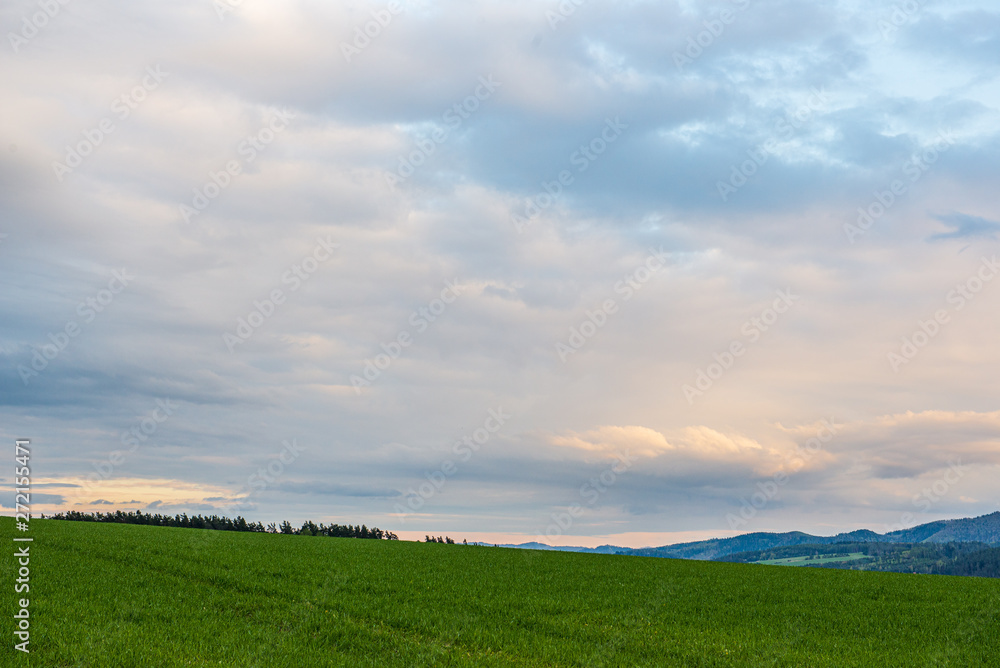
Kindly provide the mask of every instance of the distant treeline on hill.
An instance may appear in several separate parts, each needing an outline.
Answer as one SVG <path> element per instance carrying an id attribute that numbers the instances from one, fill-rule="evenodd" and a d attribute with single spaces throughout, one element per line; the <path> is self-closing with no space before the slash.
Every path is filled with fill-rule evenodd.
<path id="1" fill-rule="evenodd" d="M 975 542 L 953 542 L 949 543 L 861 543 L 811 544 L 778 547 L 766 550 L 744 552 L 720 557 L 717 561 L 749 563 L 772 563 L 777 560 L 807 557 L 799 565 L 808 567 L 968 576 L 1000 578 L 1000 549 Z"/>
<path id="2" fill-rule="evenodd" d="M 952 563 L 941 564 L 935 572 L 940 574 L 953 575 L 1000 578 L 1000 548 L 991 548 L 958 556 Z"/>
<path id="3" fill-rule="evenodd" d="M 266 526 L 259 522 L 247 522 L 241 515 L 234 519 L 214 515 L 208 516 L 180 514 L 173 516 L 157 514 L 145 514 L 140 511 L 124 512 L 119 510 L 112 513 L 89 513 L 70 511 L 49 516 L 48 519 L 59 520 L 119 523 L 229 531 L 278 533 L 287 534 L 370 539 L 399 540 L 396 534 L 373 527 L 330 524 L 326 525 L 307 521 L 297 530 L 286 520 L 279 525 L 272 523 Z"/>

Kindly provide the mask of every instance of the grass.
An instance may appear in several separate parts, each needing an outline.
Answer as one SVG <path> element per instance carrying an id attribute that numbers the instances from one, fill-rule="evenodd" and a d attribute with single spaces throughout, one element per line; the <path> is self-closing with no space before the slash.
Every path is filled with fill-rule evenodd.
<path id="1" fill-rule="evenodd" d="M 13 650 L 9 632 L 0 654 L 2 666 L 109 666 L 120 667 L 225 666 L 289 667 L 334 666 L 718 666 L 790 667 L 997 666 L 1000 653 L 1000 580 L 762 566 L 480 547 L 32 520 L 31 659 Z M 14 609 L 12 548 L 2 558 L 7 626 Z M 10 518 L 1 518 L 7 536 L 14 531 Z"/>
<path id="2" fill-rule="evenodd" d="M 864 553 L 853 553 L 836 555 L 802 556 L 765 560 L 760 561 L 755 563 L 767 565 L 781 565 L 804 566 L 831 563 L 836 563 L 868 558 Z"/>

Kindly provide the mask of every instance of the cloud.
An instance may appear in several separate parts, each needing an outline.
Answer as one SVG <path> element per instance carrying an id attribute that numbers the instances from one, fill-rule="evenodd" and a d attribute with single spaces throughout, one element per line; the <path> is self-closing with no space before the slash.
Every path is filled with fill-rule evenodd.
<path id="1" fill-rule="evenodd" d="M 985 285 L 906 366 L 893 374 L 885 355 L 942 307 L 951 289 L 997 249 L 995 166 L 1000 155 L 1000 124 L 994 87 L 998 15 L 990 2 L 927 5 L 889 36 L 878 28 L 890 9 L 847 2 L 752 1 L 706 46 L 697 43 L 722 6 L 702 3 L 586 3 L 553 30 L 536 2 L 443 2 L 407 9 L 349 63 L 340 48 L 380 3 L 240 4 L 220 22 L 211 5 L 99 1 L 58 16 L 18 51 L 0 54 L 4 110 L 0 141 L 0 428 L 8 439 L 31 436 L 47 454 L 46 490 L 86 509 L 94 498 L 173 509 L 222 508 L 294 438 L 304 450 L 255 500 L 254 520 L 320 519 L 392 527 L 396 498 L 451 460 L 457 470 L 421 513 L 439 534 L 461 528 L 516 532 L 568 502 L 622 450 L 638 459 L 586 520 L 592 533 L 705 530 L 776 472 L 794 474 L 762 519 L 804 530 L 881 517 L 917 494 L 954 455 L 976 468 L 963 479 L 961 513 L 986 509 L 996 460 L 994 381 L 1000 361 L 995 285 Z M 513 417 L 467 462 L 453 450 L 499 406 Z M 736 342 L 747 348 L 693 405 L 681 392 Z M 164 398 L 181 407 L 131 452 L 130 435 Z M 137 90 L 149 66 L 170 73 L 123 117 L 110 105 Z M 767 328 L 747 329 L 786 287 L 803 299 Z M 824 415 L 843 427 L 806 462 L 795 454 L 817 435 Z M 672 261 L 639 287 L 636 271 L 661 246 Z M 880 212 L 853 245 L 843 237 L 859 210 Z M 556 349 L 582 328 L 593 334 L 564 362 Z M 88 154 L 60 180 L 52 167 L 81 146 Z M 108 281 L 125 267 L 136 279 L 109 301 Z M 4 25 L 18 26 L 30 2 L 0 7 Z M 329 260 L 312 264 L 318 237 L 341 245 Z M 488 98 L 462 106 L 490 75 L 500 84 Z M 283 131 L 260 135 L 277 111 L 295 114 Z M 402 162 L 421 163 L 392 190 L 386 181 Z M 441 289 L 456 278 L 462 295 L 439 311 Z M 199 191 L 205 205 L 188 223 L 179 212 Z M 116 128 L 92 149 L 86 143 L 106 117 Z M 975 253 L 943 253 L 947 239 L 959 239 Z M 955 139 L 943 153 L 928 151 L 942 131 Z M 538 210 L 519 234 L 511 214 Z M 106 480 L 99 475 L 122 450 L 129 454 Z M 675 62 L 693 43 L 702 50 L 681 68 Z M 626 125 L 613 142 L 603 136 L 609 122 Z M 223 175 L 228 162 L 239 161 L 239 175 Z"/>
<path id="2" fill-rule="evenodd" d="M 630 452 L 640 456 L 655 456 L 661 453 L 675 448 L 658 432 L 641 426 L 604 426 L 579 435 L 559 436 L 551 437 L 550 442 L 557 446 L 573 448 L 585 451 L 607 455 L 613 455 L 617 452 Z"/>
<path id="3" fill-rule="evenodd" d="M 745 453 L 763 451 L 763 446 L 752 439 L 738 435 L 726 435 L 705 426 L 696 426 L 683 429 L 684 437 L 687 445 L 697 456 L 711 459 L 724 458 Z"/>
<path id="4" fill-rule="evenodd" d="M 720 468 L 738 468 L 744 475 L 764 471 L 772 471 L 779 463 L 779 452 L 773 448 L 767 448 L 752 438 L 739 434 L 726 434 L 703 425 L 678 429 L 669 440 L 660 432 L 642 426 L 603 426 L 579 434 L 551 435 L 547 441 L 558 448 L 569 448 L 585 455 L 600 454 L 603 458 L 624 455 L 655 460 L 644 464 L 650 473 L 668 476 L 715 473 L 724 476 Z"/>
<path id="5" fill-rule="evenodd" d="M 903 413 L 880 416 L 871 420 L 850 422 L 839 427 L 836 439 L 841 456 L 851 456 L 855 464 L 862 463 L 871 476 L 877 478 L 916 478 L 945 469 L 954 462 L 970 465 L 1000 466 L 1000 412 L 950 411 L 932 410 L 919 412 L 907 411 Z"/>
<path id="6" fill-rule="evenodd" d="M 394 498 L 402 495 L 398 490 L 373 487 L 364 485 L 336 484 L 307 481 L 284 481 L 272 487 L 274 491 L 285 493 L 373 498 Z"/>
<path id="7" fill-rule="evenodd" d="M 1000 228 L 1000 223 L 976 216 L 969 215 L 955 212 L 950 214 L 934 216 L 935 219 L 952 228 L 952 232 L 935 234 L 929 237 L 927 241 L 938 241 L 950 239 L 970 239 L 975 238 L 996 239 Z"/>
<path id="8" fill-rule="evenodd" d="M 673 452 L 707 460 L 724 459 L 749 453 L 764 453 L 764 447 L 753 439 L 737 434 L 724 434 L 707 426 L 699 425 L 684 428 L 678 432 L 675 443 L 669 442 L 663 434 L 650 428 L 638 426 L 602 426 L 583 433 L 551 436 L 549 440 L 553 445 L 585 451 L 610 455 L 617 452 L 628 451 L 638 456 L 655 457 Z"/>
<path id="9" fill-rule="evenodd" d="M 32 502 L 37 508 L 42 505 L 49 506 L 59 506 L 64 504 L 66 500 L 64 496 L 56 494 L 48 494 L 31 492 L 30 497 Z M 13 502 L 9 503 L 0 502 L 0 507 L 14 509 L 15 505 Z M 11 497 L 13 499 L 13 489 L 9 489 Z"/>

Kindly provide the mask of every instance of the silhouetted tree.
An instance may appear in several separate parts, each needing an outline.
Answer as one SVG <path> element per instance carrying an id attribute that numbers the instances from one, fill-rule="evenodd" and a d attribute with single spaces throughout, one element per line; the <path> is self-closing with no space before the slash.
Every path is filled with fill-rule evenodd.
<path id="1" fill-rule="evenodd" d="M 282 521 L 279 528 L 273 522 L 267 526 L 260 522 L 249 522 L 240 515 L 235 520 L 217 515 L 208 516 L 179 514 L 173 516 L 157 514 L 145 514 L 140 511 L 117 511 L 105 513 L 86 513 L 72 510 L 52 515 L 47 519 L 60 520 L 117 523 L 230 531 L 312 535 L 374 539 L 398 540 L 398 536 L 391 532 L 365 526 L 317 525 L 309 520 L 297 532 L 288 521 Z"/>

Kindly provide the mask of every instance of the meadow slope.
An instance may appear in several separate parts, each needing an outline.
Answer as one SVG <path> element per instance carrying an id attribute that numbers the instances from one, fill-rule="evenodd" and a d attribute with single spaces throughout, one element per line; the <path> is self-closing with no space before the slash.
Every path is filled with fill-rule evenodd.
<path id="1" fill-rule="evenodd" d="M 450 545 L 32 520 L 31 659 L 13 650 L 9 632 L 0 656 L 3 666 L 247 666 L 299 668 L 305 666 L 716 666 L 997 666 L 1000 653 L 1000 580 L 813 569 Z M 14 604 L 12 549 L 4 550 L 5 617 L 9 626 Z M 14 532 L 11 519 L 1 518 L 6 536 Z"/>

